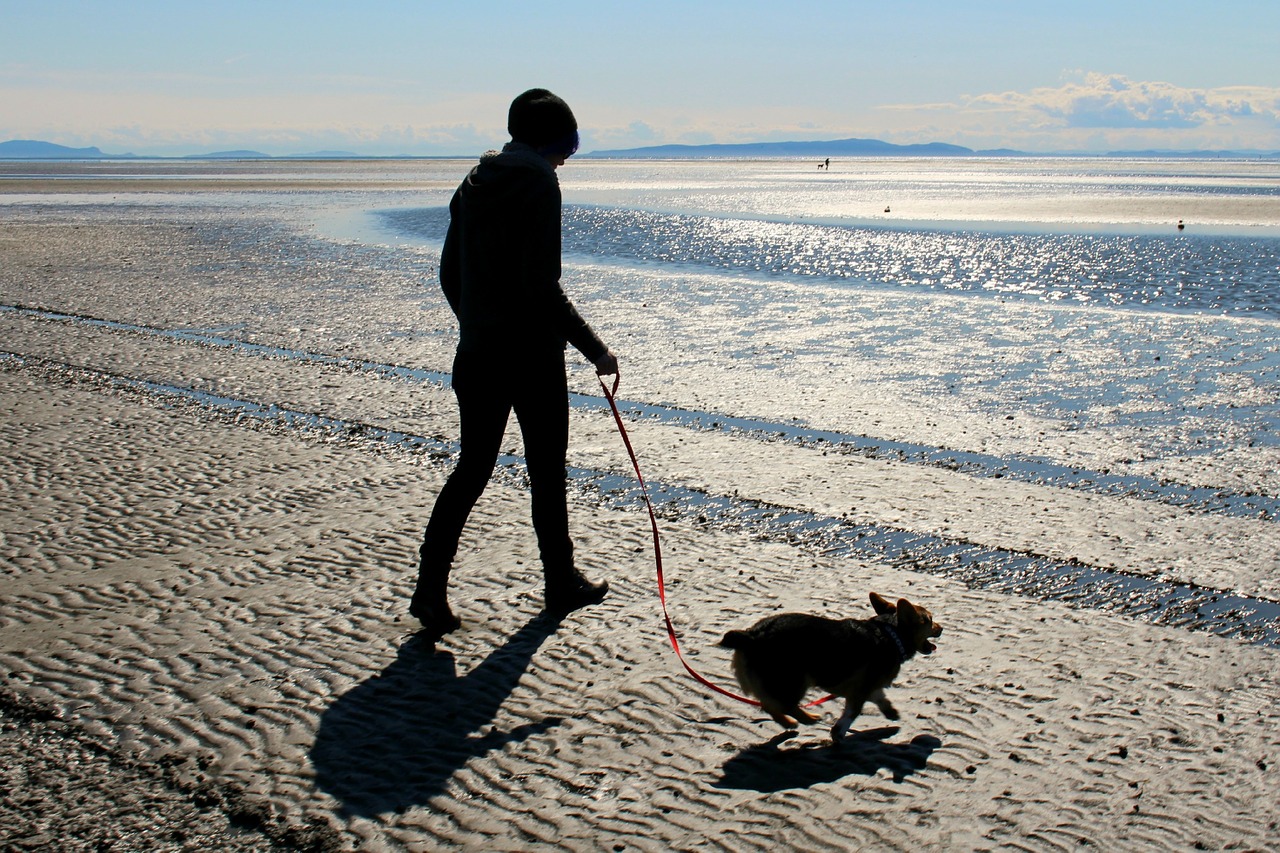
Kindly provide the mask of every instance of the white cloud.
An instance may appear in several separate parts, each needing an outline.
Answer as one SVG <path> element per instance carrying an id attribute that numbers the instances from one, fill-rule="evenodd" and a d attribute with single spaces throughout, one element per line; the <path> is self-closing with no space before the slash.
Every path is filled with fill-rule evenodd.
<path id="1" fill-rule="evenodd" d="M 963 98 L 958 103 L 896 106 L 889 108 L 905 115 L 931 115 L 934 122 L 972 140 L 983 139 L 986 144 L 1035 145 L 1062 149 L 1074 147 L 1245 148 L 1280 149 L 1280 89 L 1260 86 L 1188 88 L 1169 83 L 1136 81 L 1117 74 L 1088 73 L 1060 86 L 979 95 Z M 910 125 L 900 118 L 900 127 L 905 131 Z"/>
<path id="2" fill-rule="evenodd" d="M 1071 83 L 1055 89 L 1041 88 L 1025 93 L 1012 92 L 981 96 L 968 100 L 968 108 L 1009 108 L 1022 113 L 1039 114 L 1066 127 L 1115 128 L 1193 128 L 1233 121 L 1250 116 L 1268 120 L 1280 129 L 1280 89 L 1260 87 L 1237 87 L 1213 89 L 1190 89 L 1163 82 L 1134 82 L 1123 76 L 1089 73 L 1080 83 Z"/>
<path id="3" fill-rule="evenodd" d="M 606 149 L 637 147 L 662 143 L 665 139 L 661 132 L 643 121 L 633 121 L 628 125 L 614 128 L 606 127 L 581 127 L 584 150 Z"/>
<path id="4" fill-rule="evenodd" d="M 87 81 L 74 75 L 43 75 L 0 86 L 0 139 L 22 138 L 41 139 L 77 147 L 94 145 L 109 153 L 180 154 L 227 149 L 249 148 L 275 154 L 288 154 L 325 148 L 374 154 L 427 153 L 478 153 L 504 141 L 505 102 L 499 107 L 482 97 L 427 101 L 401 95 L 355 91 L 340 85 L 294 92 L 287 97 L 247 85 L 228 92 L 201 85 L 199 79 L 188 79 L 184 85 L 154 85 L 150 79 L 121 76 L 108 81 Z M 472 121 L 471 114 L 483 114 L 484 122 Z"/>

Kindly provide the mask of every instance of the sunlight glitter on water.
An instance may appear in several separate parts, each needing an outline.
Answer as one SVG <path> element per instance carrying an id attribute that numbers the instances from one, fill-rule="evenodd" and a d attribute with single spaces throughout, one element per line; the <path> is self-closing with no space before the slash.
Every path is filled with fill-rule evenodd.
<path id="1" fill-rule="evenodd" d="M 866 159 L 833 161 L 831 171 L 818 171 L 810 162 L 793 160 L 657 162 L 579 160 L 561 175 L 567 201 L 609 205 L 632 203 L 657 212 L 717 214 L 851 224 L 893 224 L 1036 228 L 1069 226 L 1094 231 L 1141 229 L 1143 233 L 1169 233 L 1180 219 L 1214 233 L 1280 234 L 1280 161 L 1212 161 L 1064 158 Z"/>
<path id="2" fill-rule="evenodd" d="M 1023 233 L 976 230 L 961 231 L 836 225 L 666 213 L 623 207 L 569 205 L 564 211 L 564 248 L 567 253 L 594 261 L 674 265 L 684 268 L 809 281 L 844 282 L 861 286 L 903 287 L 960 292 L 1004 294 L 1045 301 L 1137 308 L 1142 307 L 1280 316 L 1280 238 Z M 383 217 L 395 230 L 429 240 L 441 241 L 449 219 L 444 208 L 387 210 Z"/>

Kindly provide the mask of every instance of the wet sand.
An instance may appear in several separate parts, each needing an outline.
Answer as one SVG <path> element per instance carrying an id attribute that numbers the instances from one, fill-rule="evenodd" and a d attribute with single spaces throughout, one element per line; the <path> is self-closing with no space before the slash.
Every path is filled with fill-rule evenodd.
<path id="1" fill-rule="evenodd" d="M 672 615 L 693 664 L 720 684 L 732 677 L 719 635 L 781 609 L 864 616 L 870 590 L 923 602 L 945 628 L 937 654 L 909 662 L 891 694 L 903 717 L 892 725 L 868 709 L 850 742 L 831 747 L 825 723 L 786 738 L 754 709 L 711 694 L 684 675 L 667 644 L 656 597 L 647 517 L 590 487 L 572 490 L 571 511 L 582 570 L 614 585 L 607 602 L 553 625 L 540 615 L 539 572 L 519 465 L 504 465 L 475 512 L 455 572 L 452 596 L 465 628 L 432 648 L 418 639 L 405 611 L 419 529 L 448 470 L 457 417 L 447 388 L 404 383 L 347 365 L 298 360 L 20 312 L 0 313 L 0 443 L 5 448 L 0 509 L 0 671 L 4 676 L 4 743 L 36 732 L 59 751 L 52 758 L 16 748 L 0 813 L 0 837 L 15 849 L 50 832 L 70 849 L 116 835 L 124 846 L 179 850 L 199 825 L 237 845 L 387 849 L 1050 849 L 1104 843 L 1110 849 L 1269 848 L 1280 835 L 1280 700 L 1274 648 L 1091 608 L 975 588 L 896 559 L 833 555 L 669 509 L 661 517 Z M 636 421 L 631 430 L 649 477 L 837 515 L 852 493 L 866 522 L 909 530 L 952 530 L 963 541 L 1157 573 L 1187 562 L 1272 595 L 1275 524 L 871 459 L 832 468 L 817 449 Z M 263 266 L 228 257 L 224 214 L 159 206 L 101 211 L 52 204 L 9 209 L 0 223 L 0 303 L 158 328 L 213 327 L 231 303 L 246 305 L 286 283 L 318 278 L 284 257 Z M 332 354 L 358 350 L 370 325 L 359 304 L 328 306 L 318 279 L 313 312 L 273 339 Z M 607 412 L 575 410 L 570 465 L 628 475 L 629 468 Z M 446 370 L 450 341 L 442 308 L 414 306 L 440 334 L 377 341 L 381 360 Z M 71 775 L 85 749 L 105 759 L 95 777 L 107 800 L 171 824 L 168 839 L 57 783 L 59 759 Z M 418 268 L 378 273 L 381 287 L 411 293 Z M 214 404 L 213 396 L 278 407 L 261 417 Z M 383 427 L 433 439 L 419 444 L 387 442 Z"/>

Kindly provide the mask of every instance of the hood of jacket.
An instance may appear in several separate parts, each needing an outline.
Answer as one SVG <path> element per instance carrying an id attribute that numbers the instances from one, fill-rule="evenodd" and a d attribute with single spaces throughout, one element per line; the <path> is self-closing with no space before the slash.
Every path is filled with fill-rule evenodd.
<path id="1" fill-rule="evenodd" d="M 482 190 L 495 187 L 503 188 L 522 184 L 521 177 L 536 180 L 551 180 L 558 184 L 555 169 L 548 160 L 526 144 L 510 141 L 500 150 L 491 150 L 482 155 L 478 164 L 467 176 L 466 183 L 469 191 Z"/>

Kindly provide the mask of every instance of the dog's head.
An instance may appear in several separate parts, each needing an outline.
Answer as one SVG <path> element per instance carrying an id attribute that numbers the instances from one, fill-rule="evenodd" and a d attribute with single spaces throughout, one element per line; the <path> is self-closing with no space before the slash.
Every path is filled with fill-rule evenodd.
<path id="1" fill-rule="evenodd" d="M 923 607 L 913 604 L 903 597 L 895 604 L 872 591 L 870 601 L 876 613 L 881 615 L 896 614 L 896 626 L 903 641 L 921 654 L 928 655 L 936 651 L 936 646 L 929 640 L 941 635 L 942 627 L 935 622 L 930 612 Z"/>

